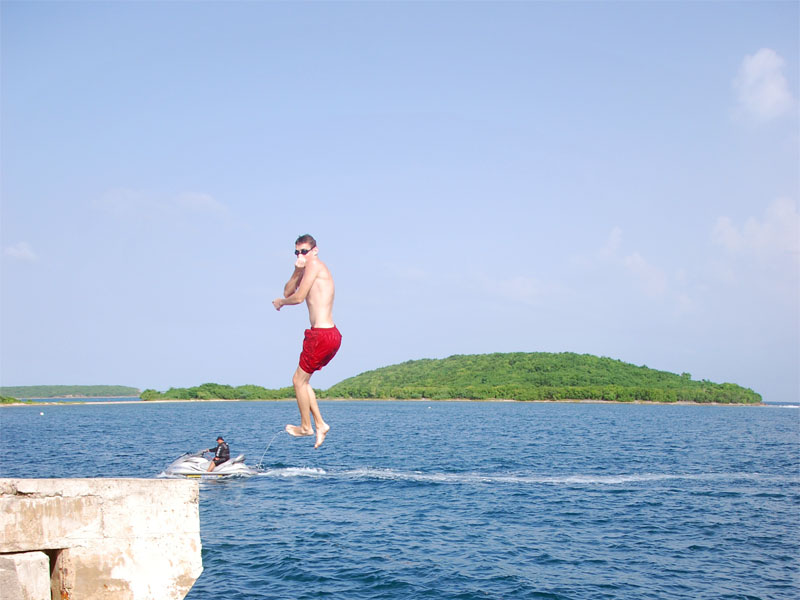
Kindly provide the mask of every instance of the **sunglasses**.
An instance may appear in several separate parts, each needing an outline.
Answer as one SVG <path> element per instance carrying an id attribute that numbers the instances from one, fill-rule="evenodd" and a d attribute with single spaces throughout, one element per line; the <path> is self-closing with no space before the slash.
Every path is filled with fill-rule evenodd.
<path id="1" fill-rule="evenodd" d="M 313 250 L 313 248 L 311 249 L 307 249 L 295 250 L 294 253 L 296 256 L 301 254 L 305 256 L 306 255 Z"/>

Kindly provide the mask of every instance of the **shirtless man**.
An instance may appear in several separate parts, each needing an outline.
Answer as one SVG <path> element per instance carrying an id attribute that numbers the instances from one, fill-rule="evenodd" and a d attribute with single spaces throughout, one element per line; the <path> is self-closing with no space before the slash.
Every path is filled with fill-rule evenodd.
<path id="1" fill-rule="evenodd" d="M 311 328 L 306 330 L 299 365 L 293 376 L 293 383 L 301 418 L 300 426 L 286 424 L 285 431 L 295 437 L 314 435 L 310 415 L 313 415 L 316 428 L 315 449 L 323 443 L 331 427 L 323 420 L 310 379 L 312 374 L 327 364 L 336 355 L 341 343 L 341 335 L 334 323 L 332 313 L 334 298 L 334 283 L 328 268 L 318 257 L 318 250 L 315 239 L 309 235 L 302 235 L 295 241 L 295 269 L 284 289 L 284 297 L 275 299 L 272 303 L 278 312 L 284 305 L 294 305 L 306 302 L 308 309 Z"/>

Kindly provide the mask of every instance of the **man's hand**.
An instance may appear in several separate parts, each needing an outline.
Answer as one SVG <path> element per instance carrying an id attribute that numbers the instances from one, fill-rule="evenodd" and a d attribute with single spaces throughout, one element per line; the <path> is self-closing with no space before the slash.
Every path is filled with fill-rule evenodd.
<path id="1" fill-rule="evenodd" d="M 299 269 L 301 269 L 305 268 L 306 262 L 306 256 L 302 255 L 298 255 L 295 263 L 295 267 Z"/>
<path id="2" fill-rule="evenodd" d="M 276 298 L 273 302 L 273 306 L 274 306 L 276 310 L 280 311 L 281 307 L 283 306 L 282 302 L 283 298 Z"/>

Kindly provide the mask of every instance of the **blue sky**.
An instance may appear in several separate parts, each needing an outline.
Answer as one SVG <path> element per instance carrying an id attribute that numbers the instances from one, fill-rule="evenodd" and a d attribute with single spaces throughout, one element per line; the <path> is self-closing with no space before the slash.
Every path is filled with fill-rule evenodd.
<path id="1" fill-rule="evenodd" d="M 508 351 L 580 352 L 751 387 L 772 401 L 796 401 L 800 387 L 800 257 L 797 3 L 287 2 L 2 2 L 2 280 L 0 384 L 111 384 L 160 389 L 212 382 L 289 386 L 308 318 L 304 307 L 271 308 L 292 270 L 294 238 L 312 233 L 338 284 L 334 316 L 344 338 L 340 355 L 311 381 L 321 389 L 366 370 L 412 359 Z"/>

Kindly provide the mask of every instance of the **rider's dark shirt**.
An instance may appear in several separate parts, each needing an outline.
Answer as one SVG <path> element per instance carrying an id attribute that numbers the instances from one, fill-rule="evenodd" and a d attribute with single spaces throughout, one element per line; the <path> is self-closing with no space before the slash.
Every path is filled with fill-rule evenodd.
<path id="1" fill-rule="evenodd" d="M 218 464 L 228 461 L 230 458 L 230 451 L 227 443 L 223 441 L 222 443 L 217 445 L 215 449 L 209 449 L 215 453 L 214 461 Z"/>

